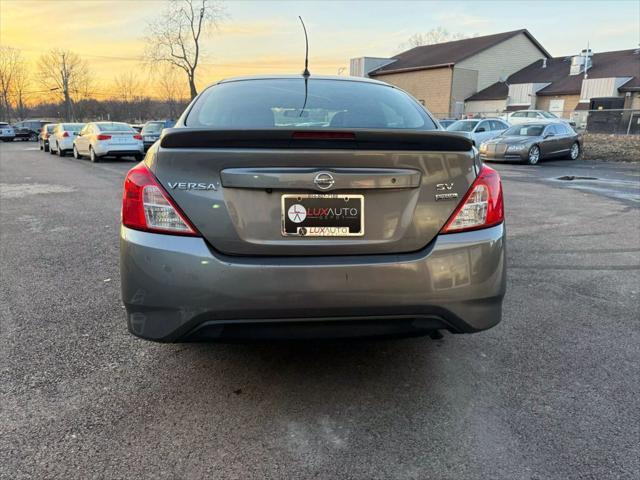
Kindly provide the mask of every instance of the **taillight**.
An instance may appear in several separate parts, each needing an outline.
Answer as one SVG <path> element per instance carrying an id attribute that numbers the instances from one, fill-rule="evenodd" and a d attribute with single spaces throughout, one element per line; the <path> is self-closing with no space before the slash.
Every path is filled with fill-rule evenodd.
<path id="1" fill-rule="evenodd" d="M 102 134 L 98 134 L 96 138 L 98 139 L 96 140 L 108 140 L 112 138 L 112 136 L 110 135 Z"/>
<path id="2" fill-rule="evenodd" d="M 122 211 L 122 223 L 129 228 L 152 232 L 194 236 L 198 236 L 198 233 L 148 169 L 144 163 L 141 163 L 128 172 L 124 184 Z"/>
<path id="3" fill-rule="evenodd" d="M 133 138 L 138 140 L 142 140 L 142 136 L 139 134 L 135 134 L 134 133 Z"/>
<path id="4" fill-rule="evenodd" d="M 65 137 L 69 137 L 69 133 L 66 131 L 65 131 L 62 136 Z"/>
<path id="5" fill-rule="evenodd" d="M 450 233 L 491 227 L 504 222 L 504 208 L 501 182 L 498 172 L 485 165 L 465 196 L 441 231 L 441 233 Z"/>

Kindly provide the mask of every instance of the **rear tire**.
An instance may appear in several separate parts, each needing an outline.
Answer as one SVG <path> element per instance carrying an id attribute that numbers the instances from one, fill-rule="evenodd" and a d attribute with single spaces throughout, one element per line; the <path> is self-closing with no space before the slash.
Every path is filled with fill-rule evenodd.
<path id="1" fill-rule="evenodd" d="M 97 163 L 99 162 L 99 158 L 95 153 L 94 149 L 91 146 L 89 149 L 89 157 L 91 162 L 93 163 Z"/>
<path id="2" fill-rule="evenodd" d="M 540 150 L 538 146 L 534 145 L 530 148 L 527 159 L 527 164 L 532 165 L 536 165 L 539 163 L 541 155 L 540 154 Z"/>
<path id="3" fill-rule="evenodd" d="M 43 143 L 43 148 L 44 152 L 49 152 L 50 149 L 48 144 L 44 144 L 44 141 Z"/>
<path id="4" fill-rule="evenodd" d="M 63 157 L 65 156 L 65 152 L 60 148 L 59 144 L 56 144 L 57 148 L 57 153 L 59 157 Z"/>
<path id="5" fill-rule="evenodd" d="M 48 150 L 51 155 L 54 155 L 56 152 L 51 148 L 51 144 L 49 144 L 49 146 Z"/>
<path id="6" fill-rule="evenodd" d="M 82 159 L 82 155 L 78 152 L 76 145 L 74 143 L 73 148 L 73 155 L 75 159 Z"/>
<path id="7" fill-rule="evenodd" d="M 135 161 L 138 162 L 142 161 L 144 157 L 142 156 L 144 155 L 138 154 L 136 155 L 134 155 Z"/>
<path id="8" fill-rule="evenodd" d="M 574 142 L 569 152 L 568 158 L 572 160 L 576 160 L 580 157 L 581 151 L 581 150 L 580 146 L 578 142 Z"/>

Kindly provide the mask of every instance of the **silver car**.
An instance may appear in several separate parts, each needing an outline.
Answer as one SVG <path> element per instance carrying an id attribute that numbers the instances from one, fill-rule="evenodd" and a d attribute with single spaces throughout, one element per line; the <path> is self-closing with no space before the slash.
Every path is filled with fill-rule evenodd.
<path id="1" fill-rule="evenodd" d="M 115 122 L 102 121 L 86 123 L 74 138 L 72 147 L 74 158 L 81 159 L 84 155 L 88 156 L 91 162 L 99 162 L 101 158 L 110 157 L 120 158 L 125 157 L 133 157 L 138 161 L 142 159 L 144 151 L 142 136 L 129 125 L 121 122 Z"/>
<path id="2" fill-rule="evenodd" d="M 442 330 L 463 334 L 487 329 L 499 323 L 506 283 L 504 210 L 500 177 L 482 163 L 468 138 L 442 131 L 419 103 L 403 91 L 383 83 L 363 78 L 275 76 L 224 80 L 200 92 L 172 129 L 166 129 L 141 162 L 127 174 L 124 186 L 120 239 L 122 292 L 130 333 L 146 339 L 168 342 L 223 339 L 350 337 L 424 334 Z"/>
<path id="3" fill-rule="evenodd" d="M 488 118 L 486 119 L 467 119 L 459 120 L 446 127 L 446 130 L 461 135 L 465 136 L 472 140 L 474 146 L 479 145 L 483 142 L 495 137 L 510 127 L 507 123 L 497 118 Z"/>

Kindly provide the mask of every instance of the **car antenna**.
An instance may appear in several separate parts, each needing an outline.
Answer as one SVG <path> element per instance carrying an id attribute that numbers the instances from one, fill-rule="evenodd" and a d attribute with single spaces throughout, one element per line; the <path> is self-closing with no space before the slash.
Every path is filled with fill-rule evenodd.
<path id="1" fill-rule="evenodd" d="M 302 25 L 305 37 L 305 67 L 302 76 L 304 77 L 305 87 L 305 96 L 303 105 L 299 115 L 299 117 L 302 117 L 304 111 L 306 106 L 308 95 L 308 80 L 310 76 L 310 73 L 308 69 L 308 38 L 306 28 L 301 16 L 298 16 L 299 19 Z"/>
<path id="2" fill-rule="evenodd" d="M 307 78 L 311 75 L 308 69 L 308 38 L 307 34 L 306 27 L 300 15 L 299 17 L 298 17 L 302 25 L 305 37 L 305 62 L 304 66 L 305 66 L 304 70 L 302 74 L 306 79 Z"/>

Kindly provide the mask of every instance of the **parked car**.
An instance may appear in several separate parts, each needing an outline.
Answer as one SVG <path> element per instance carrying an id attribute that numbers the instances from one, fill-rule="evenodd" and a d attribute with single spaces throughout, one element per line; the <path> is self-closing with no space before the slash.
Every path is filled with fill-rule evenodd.
<path id="1" fill-rule="evenodd" d="M 447 127 L 447 131 L 466 136 L 471 139 L 474 145 L 478 145 L 483 142 L 498 135 L 509 127 L 508 123 L 496 118 L 490 118 L 486 119 L 467 119 L 459 120 Z"/>
<path id="2" fill-rule="evenodd" d="M 61 157 L 65 156 L 67 152 L 71 152 L 73 149 L 73 142 L 75 138 L 84 126 L 84 123 L 58 123 L 55 127 L 49 139 L 49 150 L 51 154 L 57 153 Z"/>
<path id="3" fill-rule="evenodd" d="M 39 147 L 41 151 L 48 152 L 49 150 L 49 138 L 53 131 L 56 125 L 55 123 L 48 123 L 43 125 L 40 131 L 38 136 L 39 142 Z"/>
<path id="4" fill-rule="evenodd" d="M 566 157 L 574 160 L 579 157 L 582 149 L 582 137 L 565 123 L 556 121 L 552 122 L 548 121 L 516 125 L 511 127 L 499 136 L 481 144 L 479 150 L 481 161 L 519 161 L 534 165 L 543 159 L 555 157 Z"/>
<path id="5" fill-rule="evenodd" d="M 533 122 L 548 121 L 558 121 L 563 122 L 575 127 L 576 123 L 573 121 L 560 118 L 550 112 L 542 110 L 532 110 L 529 109 L 525 110 L 519 110 L 507 114 L 506 121 L 511 125 Z"/>
<path id="6" fill-rule="evenodd" d="M 15 132 L 13 128 L 8 123 L 4 122 L 0 122 L 0 140 L 7 142 L 13 141 L 15 137 Z"/>
<path id="7" fill-rule="evenodd" d="M 143 148 L 142 137 L 129 124 L 118 122 L 90 122 L 85 125 L 74 139 L 73 144 L 73 154 L 76 159 L 82 158 L 86 154 L 92 162 L 98 162 L 100 158 L 109 156 L 118 158 L 128 156 L 133 157 L 139 162 L 143 157 Z"/>
<path id="8" fill-rule="evenodd" d="M 338 79 L 314 75 L 306 79 L 301 76 L 248 77 L 222 81 L 202 91 L 172 129 L 167 129 L 145 157 L 125 178 L 120 232 L 122 295 L 130 331 L 140 337 L 164 342 L 226 338 L 353 336 L 427 334 L 441 329 L 468 334 L 489 328 L 500 321 L 505 284 L 505 237 L 501 183 L 497 172 L 479 162 L 470 139 L 438 129 L 435 119 L 412 97 L 393 86 L 370 79 Z"/>
<path id="9" fill-rule="evenodd" d="M 440 119 L 439 122 L 441 126 L 445 129 L 451 125 L 452 124 L 456 122 L 456 119 Z"/>
<path id="10" fill-rule="evenodd" d="M 172 127 L 176 124 L 174 120 L 160 120 L 158 121 L 150 121 L 146 123 L 142 129 L 141 134 L 143 138 L 144 150 L 145 152 L 158 140 L 163 129 Z"/>
<path id="11" fill-rule="evenodd" d="M 14 124 L 13 126 L 15 133 L 15 139 L 25 141 L 38 141 L 41 130 L 44 125 L 51 122 L 44 120 L 24 120 Z"/>

